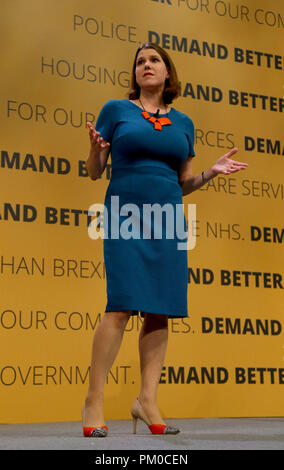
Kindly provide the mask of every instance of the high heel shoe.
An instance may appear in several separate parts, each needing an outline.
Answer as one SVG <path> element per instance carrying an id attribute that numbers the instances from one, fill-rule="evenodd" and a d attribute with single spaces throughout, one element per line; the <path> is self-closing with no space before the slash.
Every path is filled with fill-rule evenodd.
<path id="1" fill-rule="evenodd" d="M 97 427 L 89 427 L 83 426 L 83 433 L 84 437 L 106 437 L 108 433 L 108 428 L 107 426 Z"/>
<path id="2" fill-rule="evenodd" d="M 181 431 L 179 429 L 174 427 L 161 424 L 151 424 L 144 411 L 141 404 L 137 398 L 134 403 L 131 410 L 131 414 L 133 419 L 133 433 L 136 434 L 137 420 L 140 419 L 148 426 L 152 434 L 177 434 Z"/>
<path id="3" fill-rule="evenodd" d="M 108 434 L 108 427 L 104 425 L 104 426 L 99 427 L 85 426 L 83 424 L 83 433 L 84 437 L 106 437 Z M 83 406 L 82 411 L 82 420 L 84 423 L 85 407 L 86 406 Z"/>

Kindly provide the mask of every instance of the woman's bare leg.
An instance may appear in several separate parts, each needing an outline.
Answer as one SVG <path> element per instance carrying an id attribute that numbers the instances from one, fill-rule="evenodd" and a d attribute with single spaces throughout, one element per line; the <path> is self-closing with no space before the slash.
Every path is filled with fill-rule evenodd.
<path id="1" fill-rule="evenodd" d="M 161 417 L 157 404 L 157 393 L 158 387 L 166 352 L 168 340 L 168 317 L 165 315 L 150 314 L 146 313 L 141 329 L 139 339 L 140 368 L 141 370 L 141 386 L 138 398 L 148 418 L 152 424 L 166 424 Z"/>
<path id="2" fill-rule="evenodd" d="M 84 406 L 83 421 L 83 426 L 98 427 L 104 425 L 104 414 L 103 410 L 104 388 L 107 375 L 118 353 L 122 340 L 125 328 L 131 314 L 130 310 L 116 312 L 106 312 L 103 317 L 94 334 L 92 350 L 90 373 L 89 387 Z"/>

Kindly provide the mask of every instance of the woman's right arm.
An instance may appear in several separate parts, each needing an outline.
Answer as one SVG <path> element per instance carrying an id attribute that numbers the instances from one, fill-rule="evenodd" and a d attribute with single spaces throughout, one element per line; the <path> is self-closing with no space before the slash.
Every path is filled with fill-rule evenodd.
<path id="1" fill-rule="evenodd" d="M 100 136 L 100 132 L 96 131 L 90 122 L 88 122 L 90 142 L 90 149 L 89 154 L 86 160 L 86 165 L 89 176 L 93 180 L 100 178 L 106 166 L 107 161 L 110 150 L 110 143 L 106 141 Z"/>

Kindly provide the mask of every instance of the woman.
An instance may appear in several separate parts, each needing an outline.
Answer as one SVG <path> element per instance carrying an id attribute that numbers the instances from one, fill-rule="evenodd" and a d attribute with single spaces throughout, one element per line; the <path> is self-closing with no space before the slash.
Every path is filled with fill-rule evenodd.
<path id="1" fill-rule="evenodd" d="M 90 373 L 90 383 L 83 410 L 83 430 L 85 436 L 104 437 L 108 432 L 103 413 L 103 397 L 105 380 L 120 348 L 124 330 L 130 316 L 139 312 L 144 318 L 139 337 L 139 347 L 141 378 L 140 392 L 131 409 L 135 431 L 138 417 L 148 425 L 152 433 L 165 434 L 177 434 L 180 430 L 168 426 L 161 417 L 157 404 L 157 390 L 167 347 L 168 331 L 168 318 L 181 318 L 187 316 L 187 251 L 176 248 L 181 238 L 177 236 L 165 237 L 166 224 L 160 219 L 153 228 L 151 218 L 141 215 L 146 204 L 159 204 L 161 208 L 166 204 L 172 209 L 173 221 L 178 214 L 178 205 L 182 205 L 182 197 L 198 189 L 207 181 L 219 174 L 231 174 L 247 167 L 247 164 L 229 159 L 238 149 L 233 149 L 200 175 L 192 175 L 192 160 L 194 156 L 194 128 L 191 118 L 169 106 L 179 94 L 179 84 L 175 68 L 167 53 L 157 45 L 147 43 L 139 47 L 135 56 L 132 73 L 132 88 L 128 99 L 110 100 L 104 105 L 97 120 L 96 129 L 89 123 L 90 151 L 86 163 L 89 175 L 95 181 L 104 171 L 110 150 L 112 155 L 112 173 L 105 199 L 104 225 L 108 232 L 104 239 L 104 252 L 107 280 L 107 301 L 106 312 L 94 335 Z M 139 222 L 135 224 L 136 232 L 129 237 L 124 225 L 124 232 L 114 233 L 112 229 L 127 222 L 128 211 L 121 212 L 121 207 L 128 203 L 139 210 Z M 120 200 L 114 212 L 112 205 L 114 195 Z M 161 237 L 153 237 L 154 230 L 158 227 Z M 145 238 L 140 235 L 143 224 L 143 234 L 148 233 Z M 185 229 L 184 213 L 181 226 Z"/>

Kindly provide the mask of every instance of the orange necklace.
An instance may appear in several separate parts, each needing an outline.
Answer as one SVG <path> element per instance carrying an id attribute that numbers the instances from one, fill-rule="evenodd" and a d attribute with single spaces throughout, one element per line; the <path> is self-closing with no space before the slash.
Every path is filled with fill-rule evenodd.
<path id="1" fill-rule="evenodd" d="M 150 116 L 150 115 L 145 109 L 139 97 L 139 101 L 144 111 L 142 112 L 142 116 L 147 120 L 148 120 L 154 124 L 154 129 L 161 131 L 163 125 L 171 125 L 172 123 L 168 117 L 168 113 L 166 111 L 167 117 L 164 117 L 158 118 L 160 110 L 158 109 L 154 116 Z"/>

